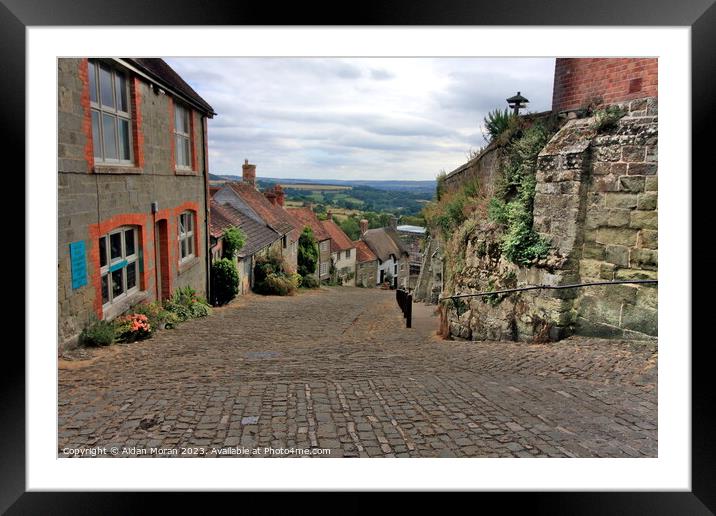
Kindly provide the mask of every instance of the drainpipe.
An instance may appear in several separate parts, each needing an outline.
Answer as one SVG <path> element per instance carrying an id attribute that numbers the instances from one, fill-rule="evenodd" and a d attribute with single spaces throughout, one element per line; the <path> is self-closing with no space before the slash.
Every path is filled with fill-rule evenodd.
<path id="1" fill-rule="evenodd" d="M 205 233 L 206 287 L 206 300 L 211 303 L 211 275 L 210 236 L 209 232 L 210 226 L 209 182 L 208 173 L 208 153 L 207 136 L 208 124 L 207 117 L 203 115 L 202 132 L 203 166 L 204 182 L 205 210 Z"/>

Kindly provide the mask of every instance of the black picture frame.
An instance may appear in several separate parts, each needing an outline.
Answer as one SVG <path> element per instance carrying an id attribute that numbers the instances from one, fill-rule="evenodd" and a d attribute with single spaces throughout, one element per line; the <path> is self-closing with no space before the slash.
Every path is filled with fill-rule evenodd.
<path id="1" fill-rule="evenodd" d="M 627 3 L 622 0 L 595 1 L 557 0 L 548 3 L 528 0 L 481 2 L 467 0 L 417 3 L 409 0 L 362 2 L 359 8 L 345 9 L 320 4 L 292 3 L 280 6 L 257 2 L 157 0 L 151 3 L 140 0 L 0 0 L 0 69 L 4 73 L 0 84 L 3 142 L 7 149 L 25 148 L 25 28 L 40 25 L 320 25 L 426 25 L 691 26 L 692 62 L 692 169 L 703 171 L 698 177 L 698 188 L 692 188 L 692 236 L 701 234 L 696 227 L 700 220 L 709 220 L 710 195 L 713 178 L 710 151 L 716 136 L 712 118 L 716 108 L 716 7 L 713 0 L 682 2 L 634 0 Z M 716 449 L 710 434 L 713 423 L 714 389 L 709 380 L 711 339 L 700 340 L 685 327 L 684 334 L 700 345 L 692 345 L 692 488 L 691 492 L 483 494 L 501 504 L 509 500 L 509 509 L 523 508 L 531 513 L 568 514 L 712 514 L 716 512 L 715 465 Z M 124 493 L 25 493 L 25 353 L 7 337 L 1 378 L 0 431 L 1 440 L 0 510 L 12 514 L 129 514 L 147 510 L 147 494 Z M 705 247 L 691 249 L 693 272 L 714 263 L 713 253 Z M 707 320 L 710 303 L 699 303 L 696 295 L 702 288 L 692 288 L 692 298 L 693 322 Z M 14 153 L 19 162 L 13 168 L 14 192 L 27 194 L 19 170 L 25 170 L 24 153 Z M 177 506 L 186 508 L 186 498 L 176 492 L 158 495 L 165 511 Z M 18 223 L 12 231 L 23 230 L 22 242 L 29 237 Z M 247 510 L 252 503 L 244 497 L 241 509 Z M 348 502 L 345 507 L 357 509 L 359 504 Z"/>

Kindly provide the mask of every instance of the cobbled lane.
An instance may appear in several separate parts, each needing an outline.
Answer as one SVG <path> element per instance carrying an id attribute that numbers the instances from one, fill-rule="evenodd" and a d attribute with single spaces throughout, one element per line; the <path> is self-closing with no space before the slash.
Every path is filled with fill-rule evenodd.
<path id="1" fill-rule="evenodd" d="M 318 450 L 322 457 L 657 457 L 656 344 L 576 338 L 550 344 L 444 341 L 435 337 L 429 308 L 415 304 L 416 327 L 406 330 L 393 292 L 336 286 L 285 298 L 248 295 L 202 319 L 186 322 L 177 329 L 162 331 L 149 340 L 100 350 L 91 361 L 60 361 L 58 456 L 65 457 L 85 448 L 124 449 L 118 456 L 137 456 L 137 450 L 155 450 L 154 455 L 187 456 L 186 452 L 207 456 L 302 456 L 299 450 Z M 259 450 L 256 455 L 235 450 Z"/>

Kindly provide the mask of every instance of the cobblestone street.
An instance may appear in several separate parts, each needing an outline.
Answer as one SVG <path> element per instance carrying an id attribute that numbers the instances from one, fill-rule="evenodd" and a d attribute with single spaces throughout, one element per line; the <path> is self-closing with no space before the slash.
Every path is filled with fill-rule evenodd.
<path id="1" fill-rule="evenodd" d="M 491 343 L 443 341 L 433 335 L 438 323 L 430 308 L 415 304 L 415 328 L 406 330 L 392 291 L 338 287 L 282 298 L 251 295 L 242 297 L 230 306 L 216 309 L 211 317 L 186 322 L 177 329 L 162 331 L 150 340 L 98 350 L 91 361 L 59 361 L 59 457 L 65 448 L 107 447 L 174 450 L 197 447 L 213 457 L 212 448 L 324 448 L 323 457 L 657 457 L 656 344 L 574 338 L 553 344 Z"/>

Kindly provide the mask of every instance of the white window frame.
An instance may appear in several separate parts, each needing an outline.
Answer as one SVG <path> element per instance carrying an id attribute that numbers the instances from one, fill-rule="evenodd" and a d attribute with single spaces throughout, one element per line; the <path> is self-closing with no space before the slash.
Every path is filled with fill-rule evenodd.
<path id="1" fill-rule="evenodd" d="M 181 264 L 190 260 L 196 256 L 196 246 L 197 244 L 195 236 L 195 212 L 188 210 L 181 213 L 179 216 L 177 224 L 178 234 L 178 249 L 179 263 Z M 187 247 L 191 244 L 191 248 L 185 256 L 182 256 L 182 243 L 186 241 L 188 242 Z M 189 222 L 189 229 L 182 223 L 182 217 L 186 217 Z"/>
<path id="2" fill-rule="evenodd" d="M 192 170 L 192 155 L 193 151 L 191 130 L 192 126 L 191 119 L 193 115 L 191 110 L 182 104 L 174 102 L 174 126 L 173 130 L 174 144 L 174 156 L 176 169 L 181 170 Z M 186 155 L 187 163 L 179 163 L 179 155 L 180 143 L 182 143 L 186 140 L 187 157 Z M 178 126 L 179 119 L 181 113 L 185 114 L 187 127 L 186 132 Z"/>
<path id="3" fill-rule="evenodd" d="M 114 304 L 123 300 L 140 290 L 140 271 L 138 231 L 137 226 L 121 226 L 100 237 L 98 245 L 100 246 L 100 282 L 101 290 L 103 290 L 102 281 L 105 276 L 107 277 L 107 302 L 104 301 L 104 292 L 101 292 L 103 309 L 105 311 Z M 113 294 L 113 273 L 117 270 L 123 270 L 122 275 L 122 293 L 116 296 Z M 111 256 L 111 236 L 116 234 L 121 234 L 120 246 L 121 248 L 120 256 L 113 258 Z M 134 245 L 134 253 L 127 255 L 126 238 L 126 232 L 133 231 Z M 135 266 L 135 285 L 131 288 L 127 289 L 127 270 L 130 266 Z M 101 248 L 104 244 L 106 264 L 102 265 L 101 260 Z"/>
<path id="4" fill-rule="evenodd" d="M 348 259 L 350 258 L 351 254 L 351 249 L 349 249 L 345 251 L 345 258 Z"/>
<path id="5" fill-rule="evenodd" d="M 132 111 L 130 89 L 130 78 L 129 74 L 102 61 L 88 60 L 88 79 L 90 90 L 91 125 L 93 133 L 93 153 L 95 162 L 101 164 L 124 165 L 134 165 L 132 123 Z M 107 158 L 104 146 L 104 116 L 113 117 L 115 129 L 115 145 L 117 153 L 117 158 Z M 108 69 L 112 77 L 112 97 L 114 106 L 102 105 L 100 73 L 102 68 Z M 129 159 L 120 158 L 120 121 L 126 121 L 128 125 L 128 135 Z M 119 77 L 124 77 L 125 83 L 126 112 L 117 106 L 117 90 Z M 98 115 L 98 124 L 96 134 L 94 129 L 93 112 Z M 92 100 L 92 75 L 94 80 L 94 92 L 97 100 Z"/>
<path id="6" fill-rule="evenodd" d="M 320 265 L 319 271 L 319 275 L 322 276 L 329 273 L 330 269 L 330 267 L 329 262 L 321 262 Z"/>

